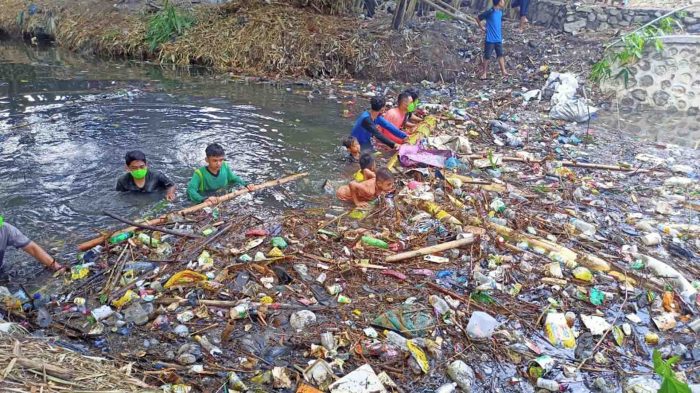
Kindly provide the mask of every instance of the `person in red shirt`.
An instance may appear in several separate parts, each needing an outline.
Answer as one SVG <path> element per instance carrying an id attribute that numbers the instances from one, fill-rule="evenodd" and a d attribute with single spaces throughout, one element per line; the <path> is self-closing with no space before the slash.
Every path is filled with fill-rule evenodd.
<path id="1" fill-rule="evenodd" d="M 404 125 L 404 121 L 408 113 L 408 108 L 413 100 L 410 94 L 404 91 L 403 93 L 399 94 L 396 107 L 391 109 L 382 115 L 385 119 L 397 128 L 401 129 Z M 399 145 L 405 141 L 398 138 L 388 130 L 382 127 L 379 127 L 380 132 L 386 137 Z M 411 123 L 406 123 L 407 128 L 414 125 Z"/>

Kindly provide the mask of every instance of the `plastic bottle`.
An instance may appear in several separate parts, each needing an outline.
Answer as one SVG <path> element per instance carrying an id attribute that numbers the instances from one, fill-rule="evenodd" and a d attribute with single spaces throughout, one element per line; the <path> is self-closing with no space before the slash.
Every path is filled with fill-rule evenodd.
<path id="1" fill-rule="evenodd" d="M 587 222 L 576 218 L 572 218 L 570 221 L 573 226 L 580 232 L 588 236 L 591 236 L 595 234 L 597 230 L 596 226 Z"/>
<path id="2" fill-rule="evenodd" d="M 556 381 L 542 378 L 538 378 L 536 384 L 537 387 L 551 391 L 556 391 L 557 393 L 560 389 L 560 384 Z"/>
<path id="3" fill-rule="evenodd" d="M 408 351 L 407 339 L 401 335 L 393 331 L 388 331 L 388 330 L 383 333 L 387 336 L 388 341 L 399 348 L 404 351 Z"/>
<path id="4" fill-rule="evenodd" d="M 233 319 L 242 319 L 248 316 L 249 306 L 247 303 L 243 303 L 238 305 L 231 309 L 230 310 L 230 317 Z"/>
<path id="5" fill-rule="evenodd" d="M 79 259 L 81 259 L 83 263 L 92 263 L 96 261 L 101 253 L 103 248 L 100 244 L 87 251 L 81 255 L 79 255 Z"/>
<path id="6" fill-rule="evenodd" d="M 122 242 L 125 241 L 133 236 L 133 232 L 124 232 L 114 236 L 109 239 L 109 243 L 112 244 L 117 244 Z"/>
<path id="7" fill-rule="evenodd" d="M 388 249 L 388 245 L 385 241 L 371 237 L 372 236 L 363 236 L 361 240 L 364 245 L 385 249 Z"/>
<path id="8" fill-rule="evenodd" d="M 435 312 L 438 315 L 449 314 L 450 310 L 449 306 L 445 300 L 436 295 L 430 295 L 429 298 L 429 303 L 432 305 Z"/>
<path id="9" fill-rule="evenodd" d="M 157 247 L 160 243 L 160 241 L 152 237 L 145 233 L 141 233 L 138 235 L 138 239 L 144 244 L 153 247 Z"/>
<path id="10" fill-rule="evenodd" d="M 562 346 L 565 348 L 574 348 L 576 345 L 576 340 L 573 333 L 566 320 L 565 314 L 561 313 L 548 313 L 545 322 L 545 329 L 549 340 L 552 345 L 558 346 Z"/>

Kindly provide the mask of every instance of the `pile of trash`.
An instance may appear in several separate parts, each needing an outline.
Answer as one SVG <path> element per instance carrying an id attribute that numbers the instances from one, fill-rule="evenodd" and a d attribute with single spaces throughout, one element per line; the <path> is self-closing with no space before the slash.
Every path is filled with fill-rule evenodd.
<path id="1" fill-rule="evenodd" d="M 637 152 L 628 163 L 625 156 L 612 157 L 604 135 L 592 134 L 585 125 L 558 120 L 553 108 L 545 121 L 534 110 L 505 111 L 492 117 L 483 100 L 459 98 L 448 104 L 424 105 L 425 118 L 396 156 L 385 153 L 380 162 L 396 174 L 396 190 L 365 209 L 334 205 L 288 212 L 273 221 L 242 213 L 234 202 L 171 214 L 156 223 L 157 229 L 138 227 L 106 236 L 103 243 L 83 252 L 67 276 L 61 293 L 2 292 L 7 318 L 24 321 L 25 327 L 71 339 L 73 350 L 130 363 L 144 382 L 168 392 L 220 391 L 239 392 L 477 392 L 592 391 L 657 392 L 664 378 L 690 385 L 700 382 L 696 364 L 700 360 L 697 263 L 700 250 L 700 170 L 692 152 L 669 146 L 625 146 Z M 554 108 L 575 101 L 587 107 L 570 88 L 571 79 L 562 73 L 558 87 L 548 82 L 543 94 L 521 94 L 522 103 L 543 98 Z M 673 366 L 674 375 L 657 371 L 661 363 Z"/>

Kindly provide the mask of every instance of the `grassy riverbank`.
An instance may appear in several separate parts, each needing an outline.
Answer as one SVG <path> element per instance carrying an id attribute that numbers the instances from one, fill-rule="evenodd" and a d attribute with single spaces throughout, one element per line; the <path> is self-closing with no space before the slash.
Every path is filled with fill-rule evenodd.
<path id="1" fill-rule="evenodd" d="M 310 10 L 282 4 L 266 5 L 261 2 L 241 1 L 219 6 L 201 6 L 177 12 L 192 23 L 155 47 L 148 39 L 149 28 L 153 28 L 153 20 L 159 11 L 145 6 L 116 8 L 113 4 L 95 0 L 65 1 L 39 1 L 29 4 L 21 0 L 0 0 L 0 31 L 13 38 L 46 39 L 74 51 L 106 57 L 145 59 L 180 65 L 195 64 L 209 66 L 219 71 L 250 75 L 274 77 L 341 77 L 418 81 L 425 79 L 453 81 L 462 69 L 458 43 L 445 36 L 463 33 L 459 27 L 447 22 L 440 28 L 409 37 L 389 30 L 389 23 L 381 18 L 369 21 L 352 18 L 319 14 Z"/>

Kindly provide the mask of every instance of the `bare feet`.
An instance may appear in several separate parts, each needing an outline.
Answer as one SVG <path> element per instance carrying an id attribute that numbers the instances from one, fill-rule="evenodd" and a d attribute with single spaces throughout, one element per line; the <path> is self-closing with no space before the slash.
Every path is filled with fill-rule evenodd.
<path id="1" fill-rule="evenodd" d="M 480 75 L 479 79 L 484 80 L 488 79 L 487 78 L 487 74 L 485 73 L 484 73 Z"/>

